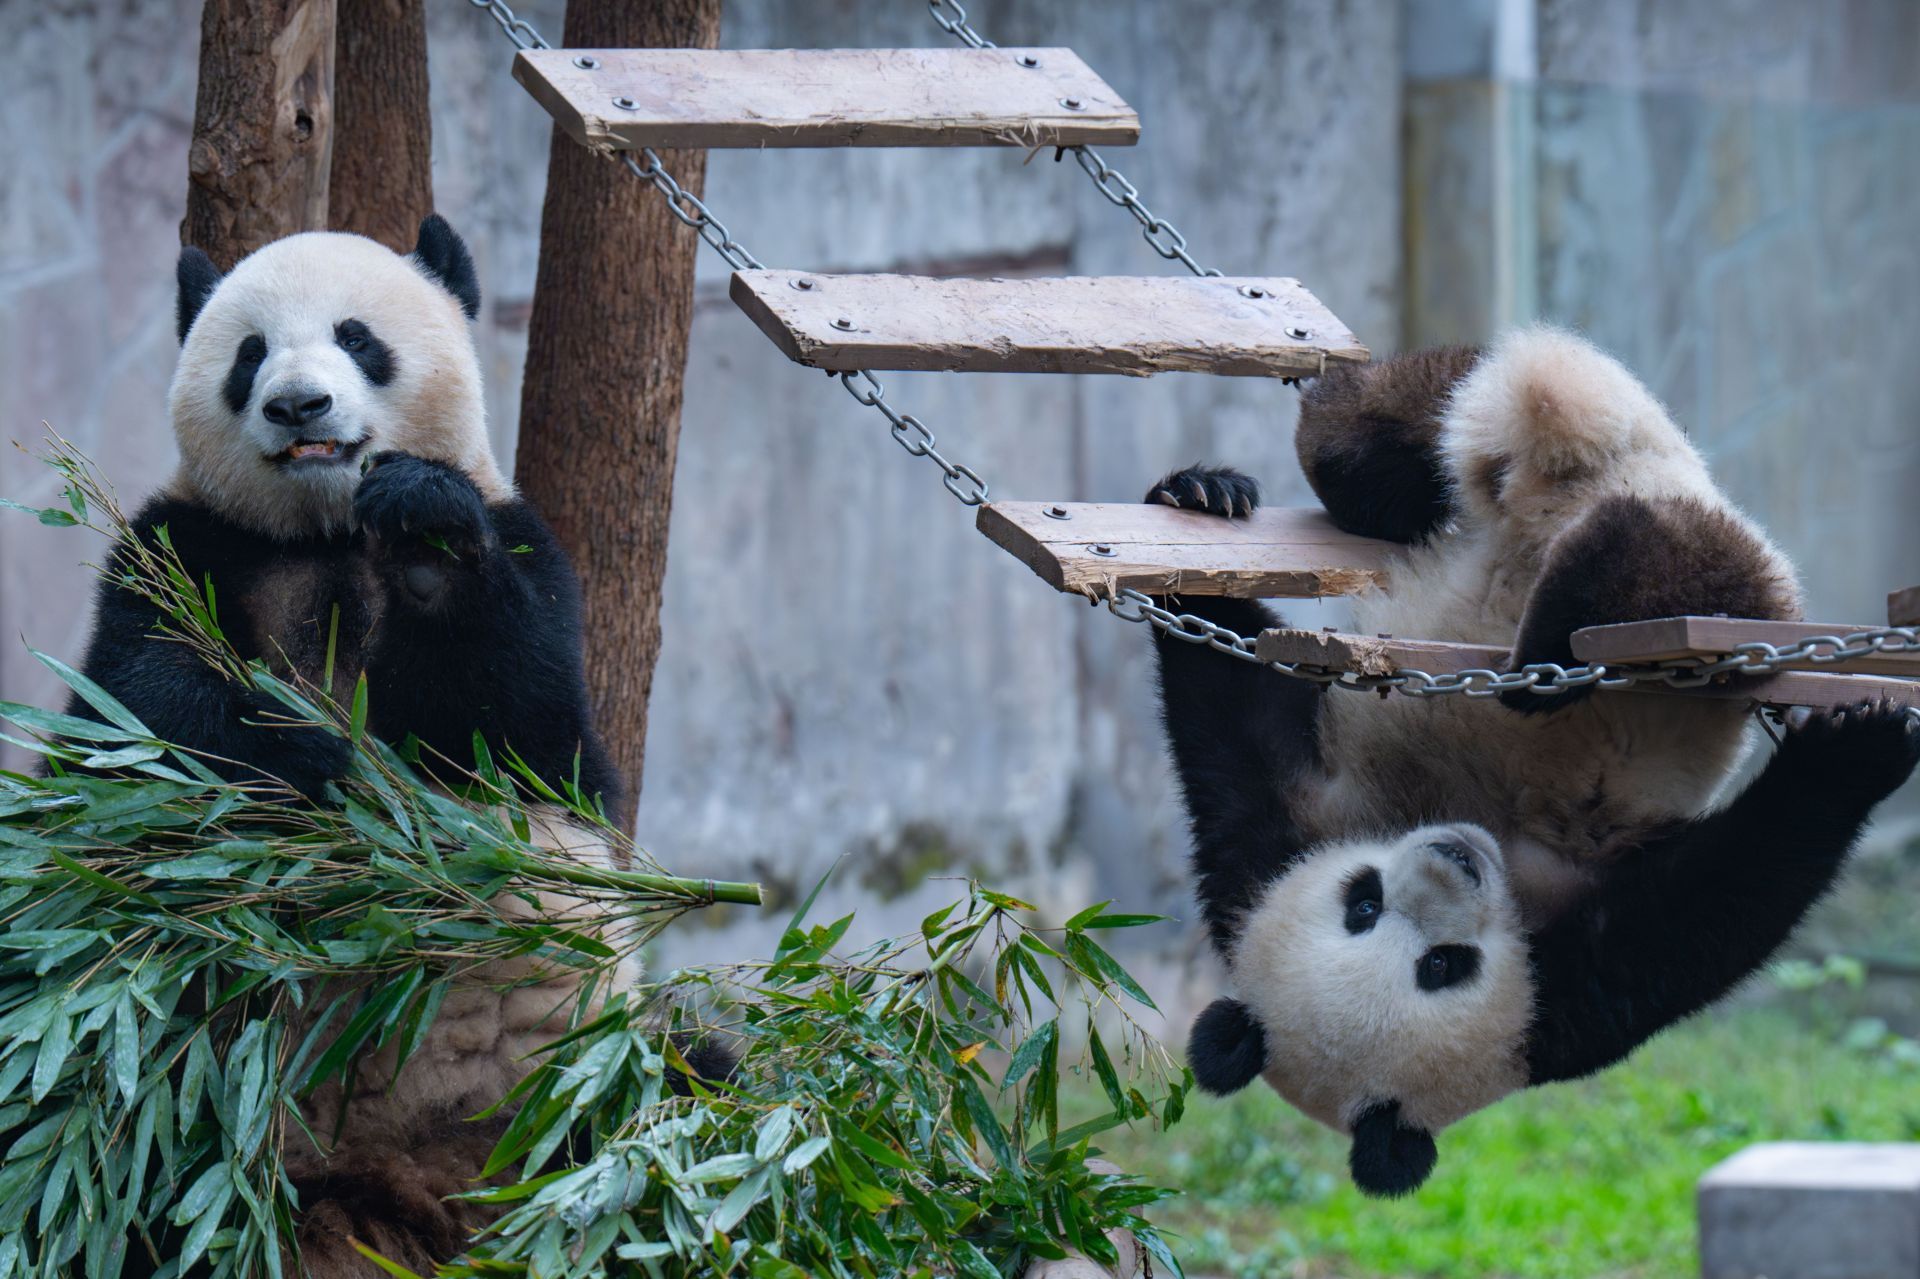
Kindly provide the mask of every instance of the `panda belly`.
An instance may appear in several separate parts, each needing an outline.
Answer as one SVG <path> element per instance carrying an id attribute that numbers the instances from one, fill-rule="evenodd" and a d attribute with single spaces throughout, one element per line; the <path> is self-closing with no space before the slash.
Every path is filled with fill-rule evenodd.
<path id="1" fill-rule="evenodd" d="M 431 1139 L 436 1130 L 462 1123 L 499 1102 L 537 1063 L 532 1054 L 570 1029 L 582 982 L 581 970 L 520 956 L 461 975 L 434 1020 L 401 1069 L 391 1043 L 354 1065 L 350 1085 L 333 1079 L 310 1095 L 302 1107 L 308 1127 L 327 1144 L 323 1152 L 294 1124 L 287 1131 L 289 1173 L 297 1182 L 326 1179 L 332 1151 L 359 1163 L 386 1152 L 415 1161 L 434 1158 Z M 533 843 L 596 869 L 615 869 L 615 852 L 603 837 L 553 810 L 531 812 Z M 565 895 L 542 891 L 537 907 L 513 893 L 496 900 L 495 906 L 508 918 L 556 920 L 617 946 L 621 940 L 606 927 L 605 908 Z M 587 1015 L 597 1013 L 607 995 L 637 984 L 643 975 L 637 957 L 623 958 L 611 982 L 602 981 Z M 464 1178 L 477 1175 L 471 1152 L 457 1147 L 447 1151 L 448 1173 Z M 351 987 L 334 1015 L 337 1031 L 359 1005 Z M 320 991 L 309 1006 L 324 1010 L 343 992 L 339 987 Z"/>
<path id="2" fill-rule="evenodd" d="M 1432 823 L 1462 821 L 1481 825 L 1500 839 L 1529 927 L 1551 916 L 1590 883 L 1593 874 L 1656 827 L 1706 811 L 1749 745 L 1743 704 L 1634 693 L 1598 693 L 1554 714 L 1521 715 L 1491 700 L 1454 695 L 1380 698 L 1332 692 L 1323 697 L 1317 727 L 1323 769 L 1300 784 L 1303 810 L 1316 842 L 1381 835 Z M 1357 631 L 1506 647 L 1512 642 L 1539 566 L 1530 548 L 1502 544 L 1485 530 L 1461 530 L 1407 551 L 1393 567 L 1393 592 L 1373 592 L 1355 599 Z"/>

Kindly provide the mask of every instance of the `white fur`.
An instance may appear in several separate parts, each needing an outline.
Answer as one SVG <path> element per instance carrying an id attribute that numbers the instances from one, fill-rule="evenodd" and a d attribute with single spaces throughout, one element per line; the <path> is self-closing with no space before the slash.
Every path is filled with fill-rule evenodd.
<path id="1" fill-rule="evenodd" d="M 264 419 L 260 407 L 274 395 L 294 388 L 333 396 L 334 407 L 325 420 L 326 434 L 345 443 L 365 440 L 361 457 L 392 448 L 455 465 L 467 473 L 490 503 L 509 499 L 513 490 L 493 458 L 486 431 L 479 364 L 470 327 L 458 301 L 414 262 L 363 236 L 314 231 L 287 237 L 254 251 L 221 280 L 187 333 L 170 390 L 170 408 L 182 464 L 168 491 L 211 507 L 241 525 L 282 540 L 347 528 L 359 469 L 350 465 L 286 468 L 271 458 L 288 443 L 284 430 Z M 393 350 L 397 372 L 387 387 L 373 387 L 335 340 L 335 325 L 347 319 L 359 319 Z M 240 345 L 250 334 L 264 338 L 268 351 L 243 411 L 234 414 L 221 394 Z"/>
<path id="2" fill-rule="evenodd" d="M 1464 696 L 1378 698 L 1335 694 L 1323 698 L 1317 726 L 1325 771 L 1296 783 L 1293 797 L 1314 850 L 1251 911 L 1230 963 L 1237 990 L 1267 1030 L 1269 1083 L 1312 1117 L 1343 1131 L 1368 1103 L 1399 1100 L 1405 1120 L 1433 1131 L 1525 1084 L 1522 1050 L 1533 1001 L 1523 930 L 1543 925 L 1654 824 L 1705 811 L 1745 749 L 1744 708 L 1738 703 L 1602 693 L 1554 715 L 1525 716 Z M 1651 394 L 1619 364 L 1574 334 L 1539 327 L 1514 333 L 1493 348 L 1456 389 L 1442 428 L 1442 450 L 1456 497 L 1456 524 L 1396 557 L 1389 589 L 1356 600 L 1356 631 L 1508 646 L 1554 541 L 1603 497 L 1690 498 L 1743 522 L 1792 593 L 1792 567 L 1715 487 L 1701 458 Z M 1498 847 L 1500 902 L 1467 919 L 1454 912 L 1444 936 L 1397 907 L 1395 882 L 1432 869 L 1419 851 L 1429 822 L 1473 823 Z M 1424 947 L 1442 943 L 1475 944 L 1485 956 L 1480 978 L 1464 988 L 1425 993 L 1414 986 L 1413 962 Z M 1364 864 L 1387 877 L 1386 913 L 1373 933 L 1350 937 L 1343 927 L 1342 883 Z"/>

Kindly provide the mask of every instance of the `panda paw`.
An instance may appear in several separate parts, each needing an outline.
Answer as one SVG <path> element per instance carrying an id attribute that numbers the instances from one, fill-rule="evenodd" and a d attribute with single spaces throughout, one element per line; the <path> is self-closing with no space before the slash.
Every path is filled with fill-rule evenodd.
<path id="1" fill-rule="evenodd" d="M 1232 518 L 1250 516 L 1259 504 L 1260 490 L 1257 480 L 1232 468 L 1196 465 L 1168 475 L 1148 491 L 1145 501 Z"/>
<path id="2" fill-rule="evenodd" d="M 434 547 L 457 558 L 474 554 L 485 544 L 491 528 L 484 500 L 472 481 L 455 466 L 400 452 L 388 451 L 375 455 L 357 490 L 354 503 L 355 522 L 375 543 L 407 552 L 417 551 L 421 545 Z"/>
<path id="3" fill-rule="evenodd" d="M 1801 708 L 1789 714 L 1781 750 L 1782 761 L 1802 771 L 1817 774 L 1819 786 L 1854 796 L 1870 805 L 1878 803 L 1907 781 L 1920 761 L 1920 720 L 1904 706 L 1885 699 L 1820 710 Z"/>
<path id="4" fill-rule="evenodd" d="M 270 698 L 258 695 L 242 714 L 249 726 L 247 738 L 239 752 L 248 774 L 276 779 L 312 802 L 322 802 L 327 783 L 345 777 L 352 762 L 353 748 L 346 739 L 318 727 L 287 725 L 277 722 L 289 714 L 286 708 Z"/>

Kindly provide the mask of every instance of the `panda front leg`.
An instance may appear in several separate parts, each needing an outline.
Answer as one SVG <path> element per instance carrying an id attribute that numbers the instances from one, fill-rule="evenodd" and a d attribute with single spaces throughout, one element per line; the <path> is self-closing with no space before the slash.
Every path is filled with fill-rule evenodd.
<path id="1" fill-rule="evenodd" d="M 1531 1084 L 1577 1078 L 1619 1061 L 1654 1034 L 1716 1001 L 1760 968 L 1831 886 L 1876 806 L 1908 779 L 1920 758 L 1920 724 L 1904 707 L 1877 702 L 1790 718 L 1788 732 L 1765 768 L 1732 803 L 1623 855 L 1598 890 L 1530 939 L 1537 1009 L 1526 1053 Z"/>
<path id="2" fill-rule="evenodd" d="M 548 527 L 524 500 L 488 504 L 469 477 L 454 466 L 408 454 L 380 454 L 356 493 L 355 511 L 370 563 L 384 584 L 388 611 L 369 669 L 374 730 L 392 741 L 409 733 L 458 763 L 466 763 L 477 731 L 495 752 L 509 747 L 551 786 L 577 778 L 583 794 L 617 801 L 618 778 L 591 724 L 583 668 L 580 592 L 567 557 Z"/>

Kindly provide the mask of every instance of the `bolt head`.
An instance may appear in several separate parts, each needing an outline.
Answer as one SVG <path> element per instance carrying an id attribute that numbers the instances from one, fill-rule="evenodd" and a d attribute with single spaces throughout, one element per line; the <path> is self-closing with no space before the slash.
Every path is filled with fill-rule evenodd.
<path id="1" fill-rule="evenodd" d="M 1022 54 L 1017 57 L 1017 61 L 1020 66 L 1031 69 L 1036 68 L 1040 65 L 1040 61 L 1035 55 L 1029 54 Z"/>
<path id="2" fill-rule="evenodd" d="M 1299 326 L 1290 326 L 1286 331 L 1287 336 L 1295 340 L 1305 340 L 1311 336 L 1308 330 Z"/>
<path id="3" fill-rule="evenodd" d="M 597 70 L 601 65 L 600 60 L 591 55 L 584 54 L 576 56 L 573 60 L 575 66 L 584 70 Z"/>
<path id="4" fill-rule="evenodd" d="M 1068 97 L 1059 99 L 1059 103 L 1063 108 L 1073 111 L 1079 111 L 1084 109 L 1084 105 L 1083 101 L 1077 98 Z"/>
<path id="5" fill-rule="evenodd" d="M 1071 518 L 1071 513 L 1062 506 L 1055 504 L 1044 509 L 1044 513 L 1047 517 L 1058 520 L 1066 520 Z"/>
<path id="6" fill-rule="evenodd" d="M 637 103 L 633 98 L 625 96 L 613 98 L 612 103 L 618 109 L 631 111 L 637 109 Z"/>
<path id="7" fill-rule="evenodd" d="M 1101 557 L 1114 557 L 1117 553 L 1110 544 L 1089 544 L 1086 549 L 1094 555 Z"/>
<path id="8" fill-rule="evenodd" d="M 837 317 L 832 322 L 832 327 L 844 331 L 851 331 L 855 328 L 855 324 L 850 318 L 844 317 Z"/>
<path id="9" fill-rule="evenodd" d="M 814 280 L 804 277 L 798 277 L 789 280 L 789 286 L 798 291 L 813 291 L 817 286 Z"/>
<path id="10" fill-rule="evenodd" d="M 1243 285 L 1238 288 L 1238 292 L 1245 297 L 1256 300 L 1266 299 L 1270 296 L 1269 292 L 1262 287 L 1254 285 Z"/>

